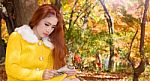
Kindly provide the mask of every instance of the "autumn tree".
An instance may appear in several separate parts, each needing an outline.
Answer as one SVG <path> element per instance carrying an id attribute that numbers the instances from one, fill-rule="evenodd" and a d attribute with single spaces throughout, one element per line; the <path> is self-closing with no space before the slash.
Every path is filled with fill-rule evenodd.
<path id="1" fill-rule="evenodd" d="M 141 35 L 140 40 L 140 47 L 139 45 L 140 49 L 139 47 L 140 57 L 140 61 L 138 66 L 136 67 L 135 68 L 134 62 L 130 59 L 131 49 L 133 42 L 136 36 L 138 31 L 136 32 L 132 40 L 130 48 L 128 54 L 128 59 L 131 65 L 132 65 L 133 71 L 133 81 L 140 81 L 138 79 L 142 72 L 143 73 L 145 70 L 146 61 L 144 49 L 144 44 L 145 32 L 145 28 L 147 13 L 149 5 L 149 0 L 145 0 L 145 2 L 144 9 L 145 7 L 144 11 L 141 25 L 141 33 L 140 37 Z"/>
<path id="2" fill-rule="evenodd" d="M 37 0 L 11 0 L 14 5 L 13 4 L 14 9 L 14 13 L 16 20 L 16 25 L 19 26 L 24 24 L 28 24 L 29 21 L 34 11 L 37 9 L 38 5 Z"/>
<path id="3" fill-rule="evenodd" d="M 4 47 L 5 44 L 2 38 L 1 33 L 2 35 L 1 30 L 2 22 L 1 22 L 3 14 L 2 12 L 2 8 L 0 8 L 0 62 L 3 56 L 4 58 L 5 52 L 5 45 Z M 3 61 L 4 61 L 4 60 L 3 59 Z"/>
<path id="4" fill-rule="evenodd" d="M 111 17 L 104 3 L 104 1 L 100 0 L 99 0 L 105 12 L 105 17 L 107 21 L 108 25 L 109 33 L 109 38 L 108 42 L 110 46 L 110 56 L 109 60 L 108 71 L 110 71 L 112 67 L 112 62 L 113 64 L 112 59 L 112 58 L 114 55 L 114 46 L 113 42 L 114 44 L 113 37 L 114 31 L 112 18 Z"/>

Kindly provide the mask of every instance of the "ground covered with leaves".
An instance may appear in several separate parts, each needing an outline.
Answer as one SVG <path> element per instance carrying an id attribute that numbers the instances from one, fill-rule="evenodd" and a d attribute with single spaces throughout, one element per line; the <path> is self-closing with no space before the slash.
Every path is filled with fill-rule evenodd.
<path id="1" fill-rule="evenodd" d="M 117 73 L 119 72 L 115 73 L 116 72 L 110 73 L 103 72 L 97 73 L 91 73 L 85 72 L 81 72 L 77 74 L 77 78 L 78 76 L 81 80 L 82 81 L 132 81 L 132 74 L 130 73 Z M 139 81 L 150 81 L 150 72 L 148 71 L 147 71 L 148 69 L 149 71 L 150 67 L 149 65 L 146 69 L 146 71 L 147 72 L 145 72 L 140 76 Z M 4 65 L 5 64 L 1 64 L 0 67 L 0 81 L 6 81 L 7 79 L 5 70 Z"/>

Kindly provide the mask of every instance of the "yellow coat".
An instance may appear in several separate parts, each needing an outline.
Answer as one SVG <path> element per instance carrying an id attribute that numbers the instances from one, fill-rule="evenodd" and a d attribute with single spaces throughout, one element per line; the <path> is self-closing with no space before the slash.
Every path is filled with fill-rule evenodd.
<path id="1" fill-rule="evenodd" d="M 7 46 L 6 57 L 6 61 L 5 66 L 8 80 L 6 81 L 61 81 L 67 76 L 66 74 L 59 76 L 53 78 L 49 80 L 42 80 L 42 75 L 44 70 L 47 69 L 53 69 L 53 65 L 52 50 L 50 47 L 46 46 L 42 40 L 39 40 L 35 43 L 28 42 L 28 41 L 24 39 L 22 35 L 19 33 L 17 32 L 20 32 L 21 31 L 15 32 L 14 32 L 10 35 L 9 40 Z"/>

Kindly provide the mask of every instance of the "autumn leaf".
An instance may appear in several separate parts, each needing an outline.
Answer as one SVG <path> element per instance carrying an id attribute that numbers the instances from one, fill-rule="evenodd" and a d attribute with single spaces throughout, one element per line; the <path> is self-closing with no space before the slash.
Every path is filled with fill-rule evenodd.
<path id="1" fill-rule="evenodd" d="M 9 36 L 7 29 L 6 23 L 4 19 L 1 20 L 2 24 L 1 29 L 2 30 L 2 34 L 1 35 L 2 39 L 4 39 L 5 43 L 7 43 Z"/>

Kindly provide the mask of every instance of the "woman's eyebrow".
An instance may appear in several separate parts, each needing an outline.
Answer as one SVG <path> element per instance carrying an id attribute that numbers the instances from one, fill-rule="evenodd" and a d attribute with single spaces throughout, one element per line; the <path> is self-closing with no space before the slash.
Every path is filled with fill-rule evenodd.
<path id="1" fill-rule="evenodd" d="M 52 25 L 50 22 L 46 22 L 47 24 Z"/>
<path id="2" fill-rule="evenodd" d="M 47 22 L 49 25 L 55 26 L 57 25 L 53 25 L 49 22 Z"/>

